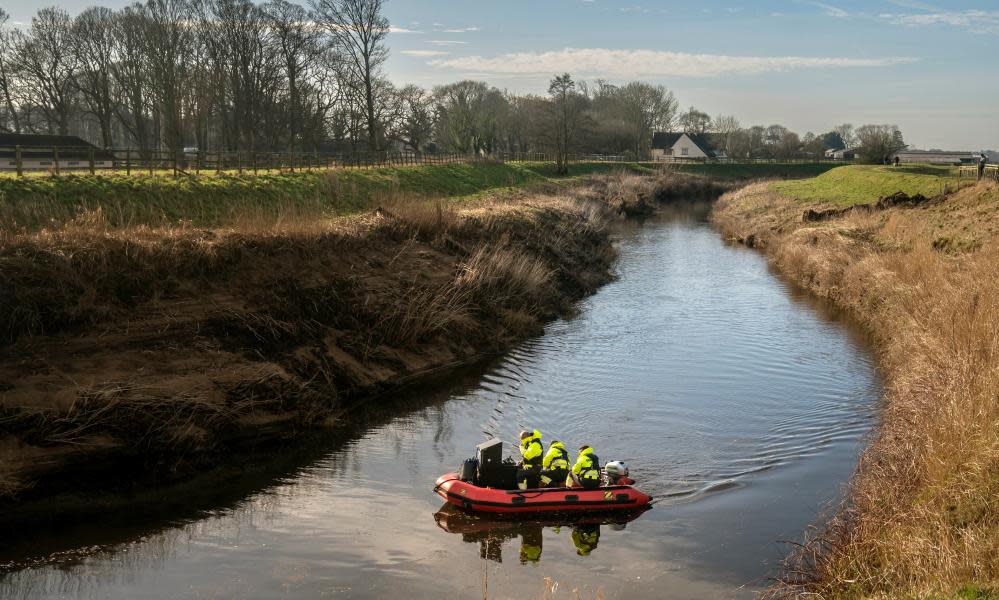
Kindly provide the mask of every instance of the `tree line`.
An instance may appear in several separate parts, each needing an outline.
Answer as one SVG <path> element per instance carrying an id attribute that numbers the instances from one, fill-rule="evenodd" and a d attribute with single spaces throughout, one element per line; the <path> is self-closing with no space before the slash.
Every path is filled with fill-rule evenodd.
<path id="1" fill-rule="evenodd" d="M 682 112 L 674 93 L 663 86 L 644 83 L 575 82 L 568 73 L 554 77 L 547 95 L 513 94 L 480 81 L 467 80 L 427 89 L 414 85 L 395 86 L 384 74 L 390 28 L 382 0 L 312 0 L 305 6 L 285 0 L 149 0 L 117 10 L 92 6 L 74 17 L 59 8 L 41 8 L 24 30 L 8 26 L 8 15 L 0 8 L 0 128 L 4 131 L 79 135 L 101 147 L 130 147 L 147 156 L 156 151 L 299 152 L 350 152 L 404 149 L 418 153 L 440 151 L 481 155 L 543 151 L 564 157 L 571 153 L 614 154 L 647 159 L 653 132 L 677 130 L 708 136 L 714 146 L 732 158 L 821 158 L 825 150 L 852 146 L 887 131 L 889 145 L 901 143 L 901 134 L 892 126 L 841 127 L 824 134 L 797 134 L 780 125 L 744 127 L 732 116 L 711 117 L 693 107 Z"/>

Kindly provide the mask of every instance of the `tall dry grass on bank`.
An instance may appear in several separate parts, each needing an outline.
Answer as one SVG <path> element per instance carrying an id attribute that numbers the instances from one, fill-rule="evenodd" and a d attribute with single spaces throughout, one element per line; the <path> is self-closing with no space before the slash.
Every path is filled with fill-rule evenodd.
<path id="1" fill-rule="evenodd" d="M 166 465 L 177 474 L 239 439 L 262 440 L 327 422 L 359 400 L 397 385 L 507 348 L 607 280 L 613 254 L 600 206 L 567 197 L 534 196 L 451 205 L 396 195 L 382 199 L 380 209 L 350 218 L 324 219 L 292 212 L 279 218 L 251 212 L 216 228 L 200 228 L 183 222 L 160 226 L 119 226 L 94 210 L 60 227 L 5 233 L 0 243 L 0 397 L 0 495 L 9 498 L 39 480 L 32 494 L 41 494 L 59 478 L 45 478 L 67 460 L 86 466 L 89 452 L 104 466 L 116 457 Z"/>
<path id="2" fill-rule="evenodd" d="M 716 210 L 715 220 L 726 234 L 764 248 L 777 268 L 797 283 L 851 311 L 873 334 L 887 382 L 882 422 L 860 462 L 845 504 L 830 524 L 822 528 L 789 565 L 773 596 L 916 598 L 955 597 L 962 593 L 999 593 L 999 245 L 994 237 L 999 216 L 994 185 L 963 190 L 938 206 L 854 214 L 818 224 L 801 222 L 804 204 L 774 195 L 762 185 L 725 196 Z M 940 239 L 970 239 L 973 243 L 946 245 Z"/>

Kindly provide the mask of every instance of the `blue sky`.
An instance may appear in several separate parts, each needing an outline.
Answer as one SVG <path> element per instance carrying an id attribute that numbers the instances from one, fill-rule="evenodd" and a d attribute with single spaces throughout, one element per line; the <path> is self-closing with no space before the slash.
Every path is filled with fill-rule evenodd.
<path id="1" fill-rule="evenodd" d="M 941 2 L 909 0 L 778 1 L 736 2 L 732 0 L 675 1 L 671 0 L 386 0 L 386 11 L 393 27 L 388 74 L 394 82 L 429 86 L 472 77 L 515 92 L 543 92 L 554 72 L 570 71 L 577 79 L 603 78 L 615 83 L 636 79 L 664 84 L 674 91 L 683 107 L 693 105 L 710 113 L 735 114 L 745 125 L 783 123 L 800 133 L 827 131 L 839 123 L 898 123 L 910 145 L 971 150 L 999 147 L 999 0 Z M 14 21 L 28 22 L 40 3 L 11 0 L 4 2 Z M 84 0 L 53 1 L 74 13 L 92 3 Z M 122 0 L 107 0 L 101 4 L 114 7 L 126 4 Z"/>

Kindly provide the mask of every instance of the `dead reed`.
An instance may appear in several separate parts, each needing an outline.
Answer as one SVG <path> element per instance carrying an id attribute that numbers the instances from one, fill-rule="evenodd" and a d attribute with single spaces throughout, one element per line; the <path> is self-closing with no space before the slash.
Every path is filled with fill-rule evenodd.
<path id="1" fill-rule="evenodd" d="M 851 215 L 817 224 L 801 222 L 803 206 L 758 186 L 724 197 L 715 214 L 716 223 L 733 237 L 763 245 L 776 266 L 796 282 L 852 311 L 873 333 L 887 382 L 882 422 L 860 462 L 845 505 L 790 561 L 772 596 L 912 598 L 968 596 L 999 592 L 999 415 L 999 246 L 995 237 L 994 185 L 962 190 L 938 206 Z M 956 252 L 935 242 L 939 236 L 959 233 L 978 242 Z"/>
<path id="2" fill-rule="evenodd" d="M 0 361 L 0 379 L 14 384 L 0 389 L 0 464 L 0 495 L 12 496 L 60 461 L 35 462 L 38 455 L 85 456 L 93 450 L 125 457 L 166 457 L 161 462 L 174 468 L 192 456 L 209 456 L 240 436 L 257 439 L 261 425 L 285 418 L 294 428 L 324 422 L 356 400 L 422 373 L 506 348 L 606 279 L 613 255 L 599 205 L 566 197 L 530 196 L 454 204 L 393 195 L 379 199 L 380 209 L 350 218 L 333 219 L 292 211 L 280 214 L 247 212 L 212 228 L 196 227 L 186 220 L 124 226 L 101 208 L 81 212 L 68 223 L 35 231 L 6 229 L 0 242 L 0 351 L 18 360 Z M 52 392 L 40 399 L 35 384 Z M 37 368 L 58 360 L 59 369 Z M 126 372 L 143 373 L 142 378 L 121 377 Z"/>

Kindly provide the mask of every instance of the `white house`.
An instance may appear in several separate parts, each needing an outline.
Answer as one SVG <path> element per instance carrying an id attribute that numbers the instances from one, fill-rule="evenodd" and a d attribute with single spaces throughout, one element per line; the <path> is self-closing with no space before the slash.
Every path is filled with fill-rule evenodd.
<path id="1" fill-rule="evenodd" d="M 829 159 L 849 161 L 855 160 L 856 156 L 856 149 L 837 149 L 839 150 L 830 149 L 825 151 L 825 157 Z"/>
<path id="2" fill-rule="evenodd" d="M 653 136 L 651 147 L 653 160 L 701 160 L 718 158 L 723 155 L 713 149 L 707 136 L 702 134 L 656 132 Z"/>

